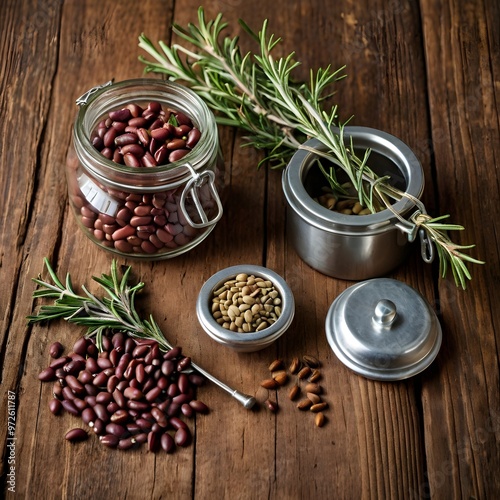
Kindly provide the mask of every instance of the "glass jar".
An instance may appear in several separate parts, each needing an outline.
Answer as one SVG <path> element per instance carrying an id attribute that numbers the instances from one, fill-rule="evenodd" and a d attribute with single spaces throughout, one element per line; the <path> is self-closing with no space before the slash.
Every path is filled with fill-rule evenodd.
<path id="1" fill-rule="evenodd" d="M 218 192 L 224 185 L 224 167 L 220 150 L 215 118 L 205 103 L 192 90 L 173 82 L 151 79 L 135 79 L 93 88 L 76 101 L 80 108 L 73 129 L 73 148 L 69 154 L 66 168 L 70 205 L 80 226 L 91 240 L 102 248 L 123 256 L 152 260 L 174 257 L 190 250 L 206 238 L 222 215 L 222 206 Z M 132 166 L 116 163 L 104 156 L 92 143 L 99 123 L 108 118 L 108 113 L 135 103 L 145 109 L 150 102 L 160 103 L 163 109 L 174 110 L 185 115 L 202 134 L 192 150 L 179 160 L 159 166 Z"/>

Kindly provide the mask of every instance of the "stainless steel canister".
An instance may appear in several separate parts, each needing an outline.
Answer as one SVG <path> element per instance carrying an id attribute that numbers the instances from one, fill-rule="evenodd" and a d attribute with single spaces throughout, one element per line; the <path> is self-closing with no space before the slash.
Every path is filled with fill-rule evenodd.
<path id="1" fill-rule="evenodd" d="M 401 218 L 388 209 L 369 215 L 346 215 L 327 209 L 314 200 L 315 194 L 325 183 L 320 170 L 315 164 L 318 157 L 311 149 L 325 151 L 325 147 L 319 140 L 311 139 L 304 144 L 308 149 L 300 149 L 294 154 L 283 175 L 282 184 L 287 203 L 287 233 L 297 253 L 308 265 L 326 275 L 346 280 L 361 280 L 385 275 L 401 264 L 408 254 L 410 242 L 415 236 L 415 226 L 409 222 L 407 226 L 401 223 L 401 219 L 406 220 L 417 210 L 414 201 L 405 197 L 393 204 L 392 208 Z M 356 153 L 362 157 L 367 149 L 371 150 L 369 161 L 370 168 L 380 176 L 390 176 L 392 185 L 418 199 L 423 192 L 424 182 L 422 167 L 418 159 L 408 146 L 396 137 L 382 131 L 365 127 L 344 127 L 344 138 L 347 144 L 353 143 Z"/>

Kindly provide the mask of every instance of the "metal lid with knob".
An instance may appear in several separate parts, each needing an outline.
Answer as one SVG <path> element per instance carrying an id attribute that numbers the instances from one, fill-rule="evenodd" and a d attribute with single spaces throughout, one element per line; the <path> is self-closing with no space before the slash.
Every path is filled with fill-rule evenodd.
<path id="1" fill-rule="evenodd" d="M 352 286 L 339 295 L 332 304 L 326 317 L 326 333 L 329 344 L 338 358 L 347 366 L 357 373 L 371 379 L 386 381 L 402 380 L 418 374 L 430 365 L 437 355 L 441 345 L 442 337 L 441 327 L 436 315 L 421 295 L 411 287 L 397 280 L 385 278 L 380 278 L 362 282 Z"/>

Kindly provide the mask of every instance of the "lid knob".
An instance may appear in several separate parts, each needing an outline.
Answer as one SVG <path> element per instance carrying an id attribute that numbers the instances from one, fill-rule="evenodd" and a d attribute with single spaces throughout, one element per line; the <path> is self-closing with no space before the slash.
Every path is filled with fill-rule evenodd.
<path id="1" fill-rule="evenodd" d="M 391 300 L 385 299 L 381 299 L 377 304 L 374 311 L 373 320 L 378 326 L 385 327 L 389 327 L 394 321 L 396 319 L 397 313 L 396 305 Z"/>

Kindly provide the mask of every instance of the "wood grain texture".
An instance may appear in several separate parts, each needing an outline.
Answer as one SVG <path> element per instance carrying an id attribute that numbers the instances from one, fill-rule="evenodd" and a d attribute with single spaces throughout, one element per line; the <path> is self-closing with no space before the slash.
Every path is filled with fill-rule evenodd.
<path id="1" fill-rule="evenodd" d="M 227 34 L 240 35 L 243 49 L 257 49 L 241 32 L 238 17 L 257 30 L 268 17 L 270 31 L 284 38 L 276 53 L 282 55 L 294 50 L 302 63 L 296 77 L 307 78 L 309 68 L 346 66 L 347 78 L 339 83 L 334 98 L 343 119 L 353 115 L 352 124 L 380 128 L 401 138 L 417 153 L 427 179 L 423 200 L 431 215 L 449 213 L 467 228 L 457 240 L 478 245 L 472 254 L 487 261 L 486 267 L 473 266 L 473 279 L 466 292 L 456 289 L 450 278 L 439 280 L 437 265 L 424 265 L 416 248 L 406 263 L 389 275 L 418 289 L 438 314 L 443 328 L 443 345 L 436 362 L 421 375 L 398 383 L 382 383 L 358 377 L 337 359 L 327 343 L 324 321 L 331 302 L 353 283 L 324 276 L 303 263 L 287 240 L 285 203 L 280 172 L 256 168 L 264 153 L 241 147 L 245 140 L 236 130 L 219 129 L 225 165 L 224 216 L 206 241 L 182 256 L 161 262 L 118 261 L 133 266 L 133 277 L 147 284 L 138 304 L 144 314 L 152 313 L 169 340 L 217 377 L 244 392 L 276 400 L 281 408 L 275 415 L 262 406 L 249 412 L 212 384 L 205 384 L 198 395 L 212 410 L 190 422 L 194 443 L 172 455 L 148 453 L 145 448 L 124 453 L 107 449 L 94 438 L 75 446 L 64 441 L 64 433 L 81 422 L 68 414 L 56 418 L 48 410 L 52 386 L 38 382 L 37 375 L 48 362 L 48 345 L 58 339 L 69 348 L 82 331 L 63 322 L 27 327 L 25 318 L 33 309 L 31 278 L 41 272 L 46 255 L 61 275 L 70 270 L 75 284 L 90 284 L 90 276 L 108 272 L 113 255 L 100 251 L 78 228 L 68 208 L 64 166 L 71 144 L 71 130 L 77 109 L 74 100 L 91 87 L 113 78 L 118 81 L 143 75 L 136 38 L 143 31 L 151 40 L 177 41 L 169 25 L 195 22 L 199 2 L 162 0 L 133 1 L 51 0 L 44 2 L 6 0 L 0 8 L 0 184 L 6 209 L 0 213 L 0 381 L 0 446 L 2 453 L 0 489 L 8 496 L 8 455 L 6 430 L 7 390 L 16 394 L 16 493 L 23 498 L 197 498 L 280 499 L 333 498 L 497 498 L 500 493 L 500 403 L 498 291 L 500 287 L 498 209 L 500 10 L 494 0 L 409 0 L 273 1 L 215 0 L 205 5 L 207 19 L 222 12 L 229 25 Z M 197 295 L 205 280 L 221 268 L 243 263 L 264 265 L 284 276 L 296 298 L 296 318 L 286 335 L 268 349 L 241 355 L 218 345 L 201 330 L 194 312 Z M 294 378 L 282 390 L 268 392 L 259 386 L 274 358 L 290 359 L 308 354 L 320 358 L 327 422 L 317 429 L 309 412 L 301 412 L 287 396 Z"/>
<path id="2" fill-rule="evenodd" d="M 498 4 L 494 2 L 424 2 L 422 8 L 434 155 L 440 208 L 443 213 L 451 213 L 466 226 L 466 230 L 459 240 L 463 245 L 473 241 L 478 245 L 472 254 L 487 261 L 486 267 L 474 269 L 474 279 L 466 293 L 456 292 L 445 283 L 439 283 L 440 305 L 446 338 L 443 353 L 439 361 L 440 377 L 424 387 L 423 395 L 425 420 L 430 427 L 439 422 L 444 432 L 439 437 L 425 433 L 428 465 L 428 488 L 431 496 L 443 496 L 489 498 L 498 494 L 498 480 L 481 472 L 487 469 L 499 470 L 498 446 L 500 429 L 499 411 L 498 326 L 500 318 L 498 308 L 499 272 L 497 255 L 499 246 L 496 200 L 499 192 L 497 171 L 500 139 L 498 123 L 499 71 Z M 440 20 L 440 30 L 435 29 L 436 19 Z M 484 213 L 493 214 L 485 220 Z"/>

